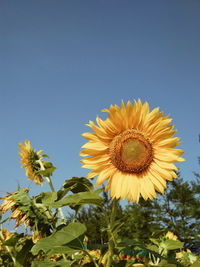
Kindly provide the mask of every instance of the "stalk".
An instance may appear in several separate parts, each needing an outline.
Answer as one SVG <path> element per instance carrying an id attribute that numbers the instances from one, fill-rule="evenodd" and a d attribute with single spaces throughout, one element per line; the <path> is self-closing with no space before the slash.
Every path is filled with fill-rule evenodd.
<path id="1" fill-rule="evenodd" d="M 55 190 L 52 182 L 50 177 L 45 177 L 45 178 L 47 181 L 50 187 L 52 192 L 55 192 Z M 60 214 L 62 220 L 60 221 L 65 222 L 65 219 L 64 214 L 62 208 L 58 208 L 58 210 Z M 41 170 L 45 170 L 45 168 L 41 160 L 38 160 L 39 165 L 40 163 Z"/>
<path id="2" fill-rule="evenodd" d="M 110 219 L 110 223 L 108 231 L 108 240 L 109 238 L 108 243 L 109 241 L 108 246 L 108 251 L 109 253 L 107 262 L 106 267 L 111 267 L 113 262 L 113 258 L 115 245 L 114 235 L 112 233 L 113 228 L 115 220 L 117 208 L 118 200 L 116 199 L 115 198 L 112 202 L 112 207 Z"/>
<path id="3" fill-rule="evenodd" d="M 52 192 L 55 192 L 55 190 L 52 182 L 50 177 L 45 177 L 50 187 Z M 60 221 L 65 222 L 65 219 L 64 214 L 62 208 L 58 208 L 58 210 L 60 214 L 62 220 Z M 45 170 L 45 168 L 41 160 L 37 161 L 39 162 L 41 169 L 41 170 Z M 64 261 L 67 261 L 67 259 L 64 253 L 62 254 Z"/>
<path id="4" fill-rule="evenodd" d="M 55 190 L 50 177 L 45 177 L 53 193 L 54 191 L 55 193 Z M 58 208 L 58 210 L 60 214 L 62 220 L 60 221 L 65 222 L 65 219 L 64 214 L 62 208 Z"/>

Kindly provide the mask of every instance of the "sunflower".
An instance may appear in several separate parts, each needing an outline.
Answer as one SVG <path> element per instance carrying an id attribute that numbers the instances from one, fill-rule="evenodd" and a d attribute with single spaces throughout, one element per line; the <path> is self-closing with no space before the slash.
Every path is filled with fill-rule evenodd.
<path id="1" fill-rule="evenodd" d="M 165 238 L 173 240 L 178 240 L 178 237 L 172 232 L 168 231 L 165 236 Z"/>
<path id="2" fill-rule="evenodd" d="M 25 224 L 26 228 L 28 227 L 30 223 L 29 219 L 24 211 L 21 210 L 18 203 L 16 202 L 15 197 L 18 195 L 19 191 L 15 191 L 17 192 L 10 193 L 4 196 L 5 197 L 0 197 L 0 199 L 3 199 L 3 203 L 0 206 L 0 213 L 5 213 L 9 210 L 13 211 L 12 212 L 10 218 L 10 219 L 14 219 L 16 221 L 15 225 L 15 229 L 23 223 Z M 30 190 L 27 188 L 23 188 L 22 191 L 27 192 Z"/>
<path id="3" fill-rule="evenodd" d="M 3 243 L 9 239 L 13 236 L 13 234 L 9 232 L 6 228 L 2 228 L 0 231 L 0 251 L 3 251 L 4 247 Z"/>
<path id="4" fill-rule="evenodd" d="M 28 178 L 29 179 L 35 181 L 36 184 L 41 185 L 43 181 L 43 180 L 42 176 L 37 173 L 41 168 L 39 163 L 37 161 L 42 159 L 42 155 L 40 154 L 44 151 L 41 150 L 37 152 L 32 148 L 29 140 L 26 140 L 25 142 L 25 146 L 23 143 L 19 143 L 20 152 L 19 155 L 21 158 L 22 168 L 26 168 L 26 175 Z"/>
<path id="5" fill-rule="evenodd" d="M 80 152 L 80 155 L 86 157 L 81 160 L 83 168 L 93 169 L 88 174 L 88 178 L 98 177 L 96 181 L 96 186 L 100 186 L 104 181 L 108 180 L 106 191 L 110 190 L 110 195 L 112 199 L 123 199 L 128 198 L 129 203 L 132 200 L 138 203 L 141 195 L 146 200 L 156 198 L 156 191 L 163 194 L 166 187 L 166 181 L 171 181 L 177 177 L 177 168 L 173 163 L 184 161 L 181 157 L 183 150 L 173 148 L 180 144 L 178 137 L 174 137 L 175 133 L 174 126 L 170 124 L 172 120 L 169 115 L 164 117 L 157 107 L 150 112 L 148 102 L 142 103 L 140 99 L 134 102 L 134 106 L 129 100 L 125 106 L 123 100 L 121 106 L 111 105 L 109 109 L 102 110 L 108 113 L 108 118 L 104 120 L 98 117 L 96 119 L 97 125 L 91 121 L 87 125 L 94 131 L 84 133 L 83 136 L 89 141 L 81 147 L 85 149 Z"/>

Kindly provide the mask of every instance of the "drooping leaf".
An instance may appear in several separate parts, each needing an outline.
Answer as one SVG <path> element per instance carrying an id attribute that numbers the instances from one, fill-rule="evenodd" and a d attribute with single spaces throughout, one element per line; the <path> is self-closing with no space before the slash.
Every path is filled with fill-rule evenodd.
<path id="1" fill-rule="evenodd" d="M 73 177 L 70 179 L 65 181 L 63 185 L 63 189 L 59 190 L 58 193 L 58 200 L 62 199 L 67 193 L 71 191 L 71 192 L 76 193 L 90 191 L 94 190 L 93 189 L 93 184 L 87 179 L 83 177 L 79 178 L 80 177 Z"/>
<path id="2" fill-rule="evenodd" d="M 88 192 L 75 193 L 77 194 L 70 195 L 58 201 L 52 203 L 48 203 L 48 205 L 52 208 L 57 208 L 65 206 L 71 206 L 73 207 L 78 205 L 91 204 L 99 206 L 102 204 L 103 200 L 99 195 L 99 194 L 101 190 L 102 189 L 94 191 Z"/>
<path id="3" fill-rule="evenodd" d="M 73 240 L 77 239 L 77 243 L 79 244 L 79 248 L 76 249 L 80 249 L 84 246 L 82 246 L 82 241 L 80 238 L 84 233 L 86 231 L 86 227 L 82 224 L 78 223 L 70 223 L 70 224 L 55 232 L 50 236 L 42 239 L 37 242 L 33 247 L 31 251 L 35 255 L 41 250 L 49 254 L 51 254 L 54 248 L 55 250 L 57 247 L 60 253 L 63 253 L 63 249 L 67 250 L 67 248 L 68 244 Z M 59 250 L 59 247 L 65 246 L 66 244 L 66 247 Z"/>
<path id="4" fill-rule="evenodd" d="M 63 183 L 63 188 L 68 189 L 74 193 L 84 192 L 93 190 L 93 185 L 87 178 L 81 177 L 82 178 L 77 177 L 73 177 L 70 179 L 65 181 L 64 185 Z"/>
<path id="5" fill-rule="evenodd" d="M 27 191 L 25 191 L 22 189 L 19 190 L 13 194 L 12 193 L 12 198 L 13 198 L 16 204 L 23 205 L 23 207 L 30 206 L 31 200 L 29 196 Z"/>

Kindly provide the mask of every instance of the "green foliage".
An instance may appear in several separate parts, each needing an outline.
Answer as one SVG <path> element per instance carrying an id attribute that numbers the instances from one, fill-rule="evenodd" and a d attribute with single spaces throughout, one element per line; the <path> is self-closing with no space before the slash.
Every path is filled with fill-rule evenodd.
<path id="1" fill-rule="evenodd" d="M 59 261 L 55 262 L 45 261 L 36 261 L 32 263 L 31 267 L 68 267 L 73 266 L 71 265 L 75 262 L 73 260 L 73 262 L 71 261 Z"/>
<path id="2" fill-rule="evenodd" d="M 72 192 L 75 193 L 90 191 L 94 190 L 93 189 L 93 184 L 87 179 L 83 177 L 79 178 L 77 177 L 73 177 L 69 180 L 66 180 L 64 184 L 63 183 L 63 188 Z"/>
<path id="3" fill-rule="evenodd" d="M 44 168 L 44 170 L 41 170 L 41 169 L 37 171 L 37 175 L 38 174 L 45 177 L 49 177 L 53 175 L 53 173 L 56 169 L 56 167 L 50 162 L 43 161 L 45 162 L 43 162 Z"/>
<path id="4" fill-rule="evenodd" d="M 7 199 L 4 205 L 3 212 L 10 210 L 12 214 L 6 218 L 0 214 L 1 226 L 11 218 L 16 220 L 17 226 L 26 221 L 26 233 L 10 233 L 0 229 L 0 267 L 59 267 L 66 266 L 103 267 L 110 259 L 108 249 L 113 250 L 113 266 L 124 267 L 132 266 L 189 267 L 196 267 L 200 266 L 199 256 L 184 248 L 186 241 L 188 246 L 200 240 L 200 214 L 199 210 L 200 184 L 200 175 L 196 174 L 196 181 L 186 182 L 180 178 L 170 182 L 164 195 L 160 195 L 152 201 L 141 200 L 139 205 L 132 203 L 122 208 L 117 200 L 112 201 L 102 189 L 95 190 L 92 183 L 86 178 L 73 177 L 65 181 L 60 190 L 55 191 L 51 180 L 55 167 L 51 162 L 41 161 L 34 154 L 32 160 L 38 175 L 49 183 L 52 192 L 43 192 L 38 195 L 30 197 L 27 189 L 19 189 L 15 192 L 7 195 Z M 166 234 L 170 230 L 178 236 L 177 240 L 170 239 Z M 73 211 L 73 215 L 63 213 L 62 207 L 68 208 L 64 211 Z"/>
<path id="5" fill-rule="evenodd" d="M 66 254 L 75 252 L 75 251 L 83 249 L 83 234 L 85 233 L 86 229 L 84 225 L 76 222 L 62 227 L 60 230 L 55 231 L 54 233 L 49 236 L 38 241 L 33 247 L 31 251 L 34 255 L 38 254 L 40 250 L 41 250 L 48 254 L 53 254 L 66 253 Z"/>
<path id="6" fill-rule="evenodd" d="M 169 183 L 165 195 L 158 195 L 158 199 L 147 201 L 141 200 L 139 204 L 132 203 L 123 208 L 123 209 L 119 206 L 117 210 L 117 218 L 122 224 L 122 226 L 119 235 L 121 239 L 125 238 L 144 241 L 144 242 L 148 241 L 152 234 L 154 232 L 160 229 L 166 229 L 165 232 L 169 230 L 173 232 L 180 238 L 186 242 L 191 243 L 200 237 L 199 197 L 198 188 L 198 183 L 193 182 L 184 182 L 180 177 L 172 182 Z M 82 209 L 79 213 L 78 220 L 85 223 L 88 230 L 87 235 L 91 241 L 98 236 L 98 243 L 100 243 L 100 238 L 101 234 L 99 228 L 106 228 L 106 217 L 110 208 L 107 199 L 108 197 L 104 195 L 104 208 L 100 209 L 97 207 L 89 207 L 89 209 Z M 105 238 L 103 242 L 107 242 Z"/>
<path id="7" fill-rule="evenodd" d="M 20 239 L 21 238 L 25 235 L 16 233 L 13 235 L 8 239 L 4 242 L 4 245 L 9 246 L 15 246 L 16 244 Z"/>
<path id="8" fill-rule="evenodd" d="M 57 208 L 65 206 L 69 206 L 73 207 L 87 204 L 101 206 L 102 202 L 102 198 L 98 194 L 102 191 L 100 190 L 95 190 L 97 191 L 86 192 L 82 192 L 67 196 L 62 199 L 61 200 L 49 203 L 45 203 L 52 208 Z"/>

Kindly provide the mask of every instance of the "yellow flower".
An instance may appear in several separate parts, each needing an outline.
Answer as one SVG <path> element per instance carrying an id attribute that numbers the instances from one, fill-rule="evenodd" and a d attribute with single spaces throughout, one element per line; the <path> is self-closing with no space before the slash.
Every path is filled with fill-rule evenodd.
<path id="1" fill-rule="evenodd" d="M 9 232 L 6 228 L 3 228 L 1 231 L 2 235 L 2 239 L 5 241 L 9 239 L 13 234 Z"/>
<path id="2" fill-rule="evenodd" d="M 41 169 L 40 165 L 38 161 L 42 159 L 42 155 L 40 154 L 44 151 L 41 150 L 37 152 L 31 147 L 30 142 L 31 141 L 27 140 L 25 142 L 25 146 L 23 143 L 19 143 L 20 152 L 19 155 L 21 158 L 22 168 L 26 168 L 26 175 L 28 178 L 29 179 L 35 181 L 36 184 L 41 185 L 43 181 L 43 180 L 42 176 L 37 174 L 37 172 Z"/>
<path id="3" fill-rule="evenodd" d="M 93 259 L 98 260 L 99 260 L 101 255 L 101 251 L 99 250 L 87 250 L 87 251 L 91 256 Z M 90 259 L 89 255 L 87 255 L 82 259 L 82 263 L 83 265 L 91 262 L 91 257 Z"/>
<path id="4" fill-rule="evenodd" d="M 168 231 L 165 236 L 167 239 L 176 240 L 178 240 L 178 237 L 174 234 L 172 232 Z"/>
<path id="5" fill-rule="evenodd" d="M 163 112 L 159 112 L 159 108 L 155 108 L 150 113 L 148 103 L 142 104 L 139 99 L 133 105 L 129 100 L 125 106 L 122 100 L 121 107 L 111 105 L 109 109 L 102 110 L 108 113 L 108 118 L 103 120 L 98 117 L 96 118 L 97 126 L 94 122 L 90 121 L 88 125 L 93 131 L 84 133 L 83 136 L 89 141 L 81 147 L 85 149 L 80 152 L 80 156 L 87 156 L 81 160 L 84 168 L 93 169 L 88 173 L 88 178 L 92 178 L 98 176 L 96 183 L 97 186 L 101 185 L 104 181 L 108 180 L 106 190 L 110 190 L 111 199 L 124 199 L 127 197 L 129 202 L 133 200 L 138 204 L 140 195 L 146 200 L 156 198 L 156 191 L 163 193 L 167 180 L 171 181 L 177 177 L 177 168 L 173 163 L 184 161 L 181 157 L 183 150 L 173 148 L 179 144 L 179 137 L 173 137 L 176 132 L 170 124 L 172 120 L 169 116 L 163 116 Z"/>
<path id="6" fill-rule="evenodd" d="M 34 231 L 36 232 L 33 232 L 32 239 L 33 243 L 38 243 L 36 242 L 40 240 L 44 237 L 43 236 L 42 232 L 38 231 Z"/>

